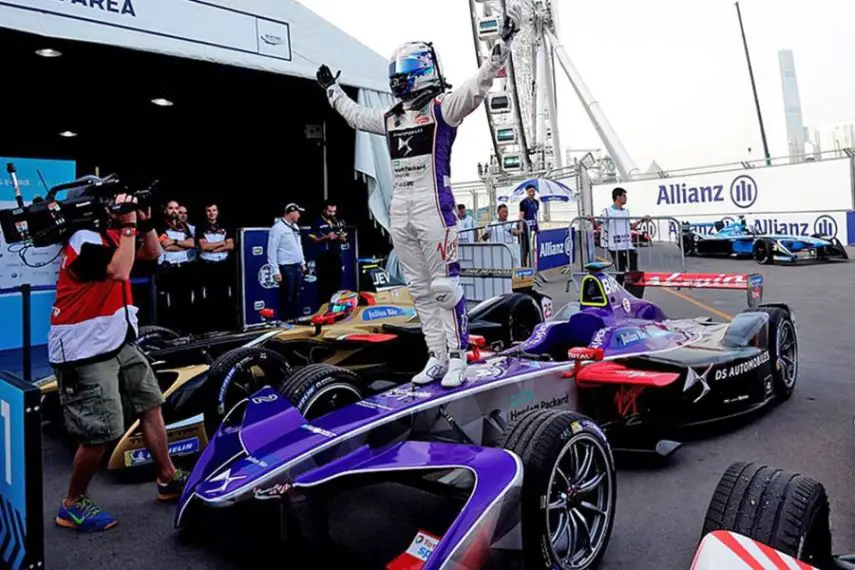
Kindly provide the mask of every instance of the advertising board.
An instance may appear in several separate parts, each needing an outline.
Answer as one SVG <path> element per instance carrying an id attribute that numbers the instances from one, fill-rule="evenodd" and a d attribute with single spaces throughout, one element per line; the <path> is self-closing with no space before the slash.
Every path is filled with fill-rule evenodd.
<path id="1" fill-rule="evenodd" d="M 21 244 L 7 244 L 0 232 L 0 314 L 10 326 L 4 326 L 0 332 L 0 350 L 15 349 L 22 347 L 21 324 L 22 313 L 21 298 L 17 288 L 25 282 L 33 286 L 31 321 L 33 346 L 47 343 L 47 334 L 60 260 L 58 256 L 59 246 L 21 248 Z M 6 164 L 12 162 L 15 166 L 24 204 L 30 204 L 36 195 L 45 195 L 47 191 L 39 178 L 39 172 L 49 187 L 74 180 L 76 176 L 76 161 L 9 157 L 0 157 L 0 209 L 17 208 L 12 180 L 6 170 Z M 58 197 L 64 197 L 64 192 L 60 192 Z"/>
<path id="2" fill-rule="evenodd" d="M 273 277 L 273 269 L 267 260 L 268 228 L 242 228 L 239 233 L 240 269 L 240 288 L 242 297 L 241 326 L 254 326 L 265 322 L 257 311 L 271 307 L 278 315 L 279 301 L 279 288 Z M 308 271 L 303 280 L 298 313 L 302 315 L 311 315 L 328 299 L 321 300 L 317 298 L 315 263 L 315 247 L 306 229 L 303 233 L 303 249 Z M 355 228 L 347 227 L 347 243 L 342 243 L 342 256 L 344 271 L 341 285 L 341 289 L 357 290 L 357 262 L 356 233 Z"/>
<path id="3" fill-rule="evenodd" d="M 738 215 L 744 215 L 748 227 L 764 234 L 788 235 L 808 237 L 814 234 L 820 234 L 839 239 L 844 244 L 849 244 L 851 239 L 855 239 L 855 233 L 850 233 L 847 222 L 847 211 L 830 212 L 805 212 L 762 214 L 730 214 L 722 216 L 692 216 L 679 218 L 681 222 L 688 221 L 694 230 L 703 234 L 710 234 L 714 232 L 715 221 L 723 221 L 726 225 L 737 219 Z M 671 232 L 679 231 L 679 228 L 670 228 Z"/>
<path id="4" fill-rule="evenodd" d="M 597 213 L 612 204 L 611 191 L 617 185 L 627 190 L 627 207 L 633 215 L 670 216 L 720 215 L 764 213 L 802 212 L 807 210 L 844 211 L 853 209 L 853 190 L 850 159 L 842 158 L 814 162 L 729 171 L 597 185 L 593 187 L 594 208 Z"/>
<path id="5" fill-rule="evenodd" d="M 44 567 L 44 544 L 41 424 L 39 408 L 40 398 L 40 389 L 6 372 L 0 371 L 0 507 L 0 538 L 4 546 L 0 560 L 0 568 L 14 570 Z"/>
<path id="6" fill-rule="evenodd" d="M 570 256 L 573 250 L 573 244 L 569 228 L 565 227 L 540 231 L 537 235 L 537 271 L 543 271 L 569 265 L 570 261 Z"/>

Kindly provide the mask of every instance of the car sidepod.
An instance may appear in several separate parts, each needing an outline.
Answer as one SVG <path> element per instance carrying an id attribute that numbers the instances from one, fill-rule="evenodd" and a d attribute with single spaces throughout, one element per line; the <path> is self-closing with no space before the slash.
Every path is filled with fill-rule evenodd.
<path id="1" fill-rule="evenodd" d="M 660 354 L 644 355 L 620 361 L 597 362 L 584 367 L 577 376 L 581 410 L 600 421 L 617 438 L 624 436 L 634 441 L 645 432 L 662 435 L 657 431 L 718 421 L 753 411 L 772 401 L 776 396 L 773 370 L 775 360 L 769 337 L 769 315 L 763 310 L 749 310 L 740 314 L 729 324 L 711 324 L 702 342 Z"/>

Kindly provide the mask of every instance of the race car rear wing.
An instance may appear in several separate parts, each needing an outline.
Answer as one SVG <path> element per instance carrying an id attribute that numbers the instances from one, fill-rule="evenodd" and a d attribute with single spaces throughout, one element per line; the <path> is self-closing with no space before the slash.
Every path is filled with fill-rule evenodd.
<path id="1" fill-rule="evenodd" d="M 746 290 L 747 302 L 749 307 L 754 308 L 762 304 L 763 294 L 763 276 L 758 274 L 670 273 L 664 273 L 633 271 L 625 272 L 624 284 L 640 287 L 660 287 L 680 289 L 685 288 L 731 290 Z"/>

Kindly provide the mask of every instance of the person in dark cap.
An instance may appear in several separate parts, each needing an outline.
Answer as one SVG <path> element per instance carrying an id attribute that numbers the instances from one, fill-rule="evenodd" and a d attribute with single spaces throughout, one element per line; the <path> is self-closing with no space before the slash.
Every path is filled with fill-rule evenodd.
<path id="1" fill-rule="evenodd" d="M 269 233 L 267 249 L 267 257 L 268 263 L 271 267 L 273 276 L 280 289 L 279 316 L 280 320 L 294 320 L 298 315 L 299 294 L 306 267 L 300 230 L 298 223 L 301 213 L 306 211 L 294 202 L 285 205 L 282 218 L 277 219 Z"/>

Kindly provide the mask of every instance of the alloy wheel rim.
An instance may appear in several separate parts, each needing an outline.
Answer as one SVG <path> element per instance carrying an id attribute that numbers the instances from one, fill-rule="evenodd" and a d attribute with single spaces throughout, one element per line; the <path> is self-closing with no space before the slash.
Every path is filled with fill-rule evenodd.
<path id="1" fill-rule="evenodd" d="M 325 386 L 314 395 L 309 401 L 302 412 L 305 418 L 310 421 L 325 414 L 350 404 L 356 403 L 362 399 L 360 391 L 352 385 L 342 382 L 333 382 L 332 384 Z"/>
<path id="2" fill-rule="evenodd" d="M 798 349 L 797 342 L 793 326 L 790 321 L 785 321 L 778 326 L 777 337 L 777 350 L 778 360 L 777 365 L 783 380 L 784 385 L 788 388 L 792 388 L 796 382 L 798 371 Z"/>
<path id="3" fill-rule="evenodd" d="M 613 513 L 613 490 L 614 482 L 607 451 L 601 443 L 589 434 L 580 434 L 569 441 L 554 464 L 549 480 L 546 522 L 550 543 L 550 549 L 554 559 L 564 570 L 585 569 L 597 557 L 604 546 Z"/>

